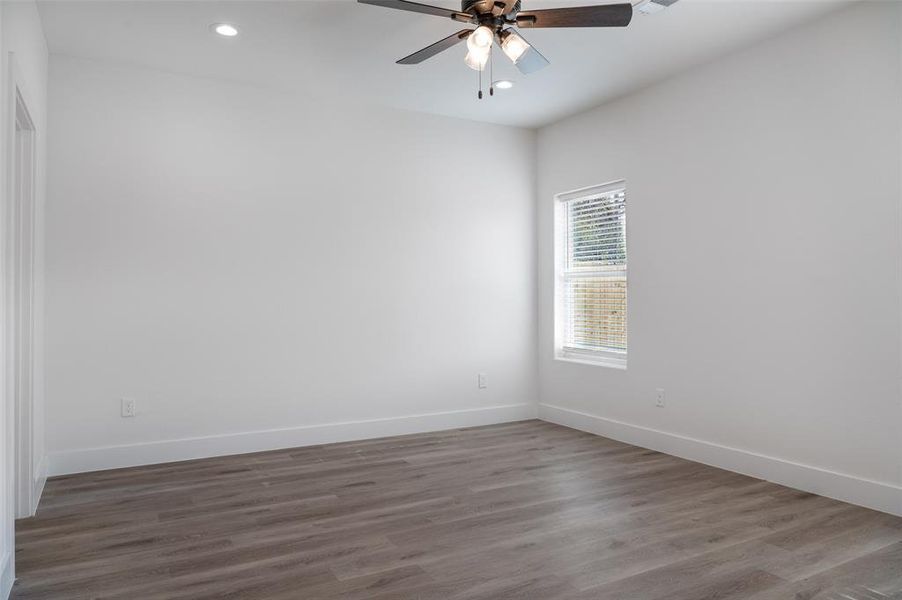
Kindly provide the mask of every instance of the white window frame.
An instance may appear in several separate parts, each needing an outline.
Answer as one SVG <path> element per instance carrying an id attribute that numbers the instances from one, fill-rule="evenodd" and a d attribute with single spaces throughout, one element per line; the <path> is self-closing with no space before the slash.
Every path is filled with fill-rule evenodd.
<path id="1" fill-rule="evenodd" d="M 554 346 L 554 356 L 556 360 L 607 367 L 626 370 L 627 366 L 628 341 L 626 351 L 613 351 L 591 350 L 564 347 L 564 340 L 568 317 L 564 297 L 565 283 L 571 275 L 567 273 L 567 252 L 568 240 L 566 202 L 590 198 L 622 191 L 626 193 L 626 180 L 618 180 L 603 184 L 557 194 L 554 198 L 555 222 L 554 240 L 555 254 L 555 275 L 554 321 L 555 325 Z M 615 271 L 580 271 L 579 277 L 603 276 L 608 277 L 625 277 L 627 282 L 627 338 L 629 334 L 629 282 L 628 265 L 624 269 Z"/>

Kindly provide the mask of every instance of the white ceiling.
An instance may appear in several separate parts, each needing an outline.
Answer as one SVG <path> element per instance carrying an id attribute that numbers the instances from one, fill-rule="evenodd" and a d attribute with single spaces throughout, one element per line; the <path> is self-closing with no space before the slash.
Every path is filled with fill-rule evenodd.
<path id="1" fill-rule="evenodd" d="M 542 71 L 524 78 L 499 54 L 495 77 L 516 80 L 516 88 L 479 102 L 476 98 L 477 74 L 463 64 L 465 46 L 456 47 L 418 66 L 397 66 L 393 61 L 463 28 L 448 19 L 357 4 L 354 0 L 234 1 L 150 1 L 56 0 L 39 2 L 50 52 L 311 93 L 321 96 L 337 95 L 354 100 L 489 122 L 533 127 L 543 125 L 646 85 L 695 64 L 705 62 L 816 17 L 844 3 L 830 0 L 681 0 L 660 14 L 635 16 L 632 24 L 626 29 L 535 29 L 524 34 L 553 64 Z M 242 29 L 239 38 L 224 39 L 209 32 L 210 23 L 233 22 Z M 524 9 L 602 3 L 594 1 L 523 0 Z M 453 0 L 430 0 L 435 5 L 460 8 Z"/>

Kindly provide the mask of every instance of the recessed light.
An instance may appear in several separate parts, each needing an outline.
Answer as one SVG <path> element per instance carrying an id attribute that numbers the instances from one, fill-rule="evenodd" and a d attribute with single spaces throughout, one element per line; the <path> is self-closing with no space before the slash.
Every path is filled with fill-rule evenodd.
<path id="1" fill-rule="evenodd" d="M 220 36 L 229 37 L 233 37 L 237 36 L 239 32 L 236 26 L 230 24 L 224 23 L 218 23 L 211 25 L 211 30 Z"/>
<path id="2" fill-rule="evenodd" d="M 494 83 L 494 88 L 505 90 L 510 89 L 514 86 L 514 82 L 507 80 L 499 80 Z"/>

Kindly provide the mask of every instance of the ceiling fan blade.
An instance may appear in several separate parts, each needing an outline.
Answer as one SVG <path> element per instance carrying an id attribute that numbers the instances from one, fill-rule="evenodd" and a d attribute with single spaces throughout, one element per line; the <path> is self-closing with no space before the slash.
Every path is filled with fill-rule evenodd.
<path id="1" fill-rule="evenodd" d="M 537 72 L 550 64 L 550 63 L 532 44 L 527 41 L 529 47 L 515 64 L 519 71 L 525 75 Z M 521 33 L 520 37 L 523 37 Z"/>
<path id="2" fill-rule="evenodd" d="M 473 15 L 461 12 L 404 0 L 358 0 L 359 3 L 425 14 L 449 18 L 457 21 L 470 23 L 473 22 Z"/>
<path id="3" fill-rule="evenodd" d="M 594 6 L 562 8 L 521 12 L 516 16 L 516 26 L 523 28 L 576 27 L 625 27 L 630 23 L 633 12 L 632 4 L 627 3 Z"/>
<path id="4" fill-rule="evenodd" d="M 397 61 L 397 64 L 402 64 L 407 65 L 414 64 L 418 64 L 456 45 L 469 37 L 472 32 L 470 29 L 464 29 L 425 48 Z"/>

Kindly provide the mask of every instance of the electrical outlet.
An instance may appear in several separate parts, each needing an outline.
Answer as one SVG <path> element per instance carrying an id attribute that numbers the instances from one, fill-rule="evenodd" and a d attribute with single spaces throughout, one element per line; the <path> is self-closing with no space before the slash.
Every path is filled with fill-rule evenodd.
<path id="1" fill-rule="evenodd" d="M 656 402 L 655 406 L 659 408 L 664 408 L 666 404 L 665 401 L 665 390 L 660 388 L 656 389 Z"/>
<path id="2" fill-rule="evenodd" d="M 478 389 L 486 389 L 488 386 L 487 377 L 487 373 L 479 373 L 477 378 L 478 382 Z"/>
<path id="3" fill-rule="evenodd" d="M 121 401 L 121 416 L 125 418 L 136 417 L 136 402 L 134 399 L 122 398 Z"/>

